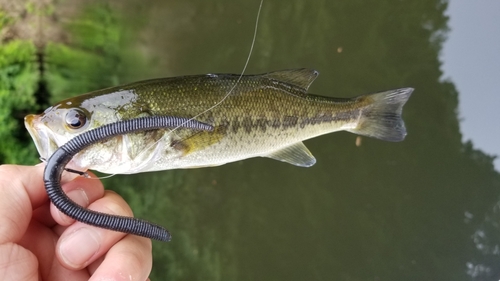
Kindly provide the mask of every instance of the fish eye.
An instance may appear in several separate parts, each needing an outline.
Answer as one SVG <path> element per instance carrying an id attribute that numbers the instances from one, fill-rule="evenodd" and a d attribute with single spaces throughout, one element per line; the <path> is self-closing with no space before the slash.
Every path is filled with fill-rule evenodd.
<path id="1" fill-rule="evenodd" d="M 82 110 L 78 109 L 70 109 L 67 113 L 65 117 L 65 121 L 67 126 L 72 129 L 78 129 L 84 126 L 87 122 L 87 117 L 85 113 Z"/>

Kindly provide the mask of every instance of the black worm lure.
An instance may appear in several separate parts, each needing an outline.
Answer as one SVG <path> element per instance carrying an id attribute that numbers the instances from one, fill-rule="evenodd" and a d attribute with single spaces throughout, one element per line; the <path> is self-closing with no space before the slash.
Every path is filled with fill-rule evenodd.
<path id="1" fill-rule="evenodd" d="M 72 201 L 63 191 L 61 187 L 60 181 L 62 173 L 65 169 L 66 164 L 70 161 L 73 156 L 83 149 L 91 145 L 115 136 L 141 131 L 163 128 L 176 128 L 178 127 L 209 131 L 213 130 L 212 126 L 207 124 L 185 118 L 166 116 L 149 116 L 107 124 L 79 135 L 57 149 L 47 162 L 44 172 L 44 181 L 48 197 L 59 210 L 70 217 L 78 221 L 91 225 L 120 232 L 137 235 L 161 241 L 170 241 L 171 237 L 170 233 L 163 227 L 153 223 L 137 218 L 113 215 L 107 214 L 86 209 Z"/>

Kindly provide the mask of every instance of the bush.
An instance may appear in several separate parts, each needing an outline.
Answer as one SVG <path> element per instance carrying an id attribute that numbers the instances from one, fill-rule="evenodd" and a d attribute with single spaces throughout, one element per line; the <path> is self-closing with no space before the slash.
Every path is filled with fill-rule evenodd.
<path id="1" fill-rule="evenodd" d="M 25 113 L 35 111 L 38 107 L 35 101 L 35 94 L 39 77 L 36 61 L 36 48 L 32 42 L 20 40 L 12 40 L 5 44 L 0 45 L 0 155 L 0 163 L 32 164 L 36 162 L 35 154 L 35 148 L 30 142 L 26 131 L 23 127 L 23 118 Z M 0 13 L 0 27 L 7 22 Z"/>

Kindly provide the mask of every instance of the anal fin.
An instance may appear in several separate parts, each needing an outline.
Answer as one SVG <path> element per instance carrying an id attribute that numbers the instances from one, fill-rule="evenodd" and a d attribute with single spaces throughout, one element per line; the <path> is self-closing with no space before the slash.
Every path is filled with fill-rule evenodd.
<path id="1" fill-rule="evenodd" d="M 316 159 L 308 149 L 302 142 L 299 142 L 284 148 L 278 150 L 270 154 L 263 156 L 270 158 L 280 161 L 289 163 L 296 166 L 305 167 L 310 167 L 316 163 Z"/>

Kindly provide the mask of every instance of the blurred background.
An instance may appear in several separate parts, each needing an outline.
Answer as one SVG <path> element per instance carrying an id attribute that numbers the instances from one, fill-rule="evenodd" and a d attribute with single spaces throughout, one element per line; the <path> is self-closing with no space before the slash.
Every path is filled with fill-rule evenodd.
<path id="1" fill-rule="evenodd" d="M 416 89 L 403 111 L 409 135 L 403 143 L 391 143 L 365 138 L 356 147 L 356 135 L 341 132 L 320 137 L 305 142 L 318 161 L 313 168 L 301 168 L 269 159 L 251 159 L 214 168 L 169 171 L 113 177 L 103 180 L 104 185 L 125 197 L 138 217 L 149 219 L 167 227 L 174 234 L 171 243 L 154 243 L 153 280 L 500 280 L 500 165 L 494 166 L 495 155 L 500 154 L 498 121 L 500 59 L 499 20 L 493 11 L 499 11 L 499 2 L 491 0 L 478 2 L 430 0 L 331 1 L 327 0 L 264 0 L 257 36 L 247 73 L 261 73 L 275 70 L 308 67 L 320 71 L 320 75 L 310 89 L 312 93 L 335 97 L 348 97 L 401 87 L 412 87 Z M 141 0 L 78 1 L 36 0 L 0 1 L 0 163 L 33 164 L 39 162 L 36 150 L 23 125 L 23 117 L 29 113 L 39 113 L 58 100 L 94 90 L 149 78 L 211 73 L 241 73 L 251 45 L 259 1 Z"/>

